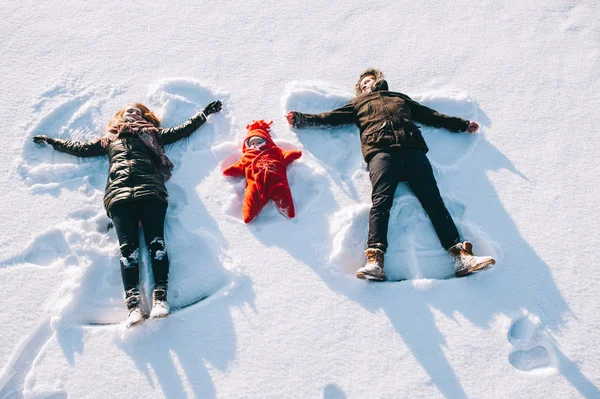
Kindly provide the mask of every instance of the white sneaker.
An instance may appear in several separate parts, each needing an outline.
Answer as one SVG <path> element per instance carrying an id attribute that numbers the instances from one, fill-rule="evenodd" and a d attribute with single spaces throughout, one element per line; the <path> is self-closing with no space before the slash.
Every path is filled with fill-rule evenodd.
<path id="1" fill-rule="evenodd" d="M 153 300 L 152 307 L 150 315 L 150 318 L 154 319 L 159 318 L 163 318 L 167 317 L 170 311 L 170 307 L 167 300 L 167 290 L 162 288 L 158 288 L 153 291 Z"/>
<path id="2" fill-rule="evenodd" d="M 127 328 L 140 324 L 144 321 L 145 315 L 142 305 L 141 305 L 139 289 L 137 287 L 129 290 L 125 292 L 126 298 L 126 305 L 129 311 L 129 314 L 126 320 L 125 324 Z"/>
<path id="3" fill-rule="evenodd" d="M 130 311 L 129 315 L 126 320 L 126 328 L 130 328 L 137 325 L 141 324 L 144 320 L 144 314 L 141 308 L 140 307 L 136 307 Z"/>

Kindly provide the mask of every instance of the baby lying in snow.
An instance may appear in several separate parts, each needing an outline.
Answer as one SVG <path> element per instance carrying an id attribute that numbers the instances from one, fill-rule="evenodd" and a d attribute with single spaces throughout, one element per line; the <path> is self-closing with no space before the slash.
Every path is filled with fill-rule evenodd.
<path id="1" fill-rule="evenodd" d="M 248 133 L 242 147 L 242 158 L 229 167 L 223 170 L 223 174 L 229 176 L 240 177 L 245 175 L 247 183 L 242 211 L 243 221 L 248 224 L 255 218 L 270 199 L 274 201 L 278 209 L 285 217 L 292 218 L 296 215 L 286 172 L 287 166 L 302 155 L 301 151 L 297 150 L 286 151 L 277 146 L 273 141 L 270 135 L 270 126 L 273 122 L 268 123 L 263 120 L 259 120 L 247 125 Z"/>

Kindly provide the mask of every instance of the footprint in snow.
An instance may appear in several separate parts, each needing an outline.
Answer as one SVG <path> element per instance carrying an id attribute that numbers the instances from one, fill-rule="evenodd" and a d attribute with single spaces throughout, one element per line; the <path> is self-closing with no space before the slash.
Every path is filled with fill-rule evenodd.
<path id="1" fill-rule="evenodd" d="M 527 313 L 522 316 L 513 322 L 508 332 L 508 339 L 515 349 L 509 355 L 509 363 L 516 369 L 523 372 L 533 372 L 537 370 L 549 369 L 554 368 L 554 364 L 552 350 L 552 343 L 535 318 Z"/>

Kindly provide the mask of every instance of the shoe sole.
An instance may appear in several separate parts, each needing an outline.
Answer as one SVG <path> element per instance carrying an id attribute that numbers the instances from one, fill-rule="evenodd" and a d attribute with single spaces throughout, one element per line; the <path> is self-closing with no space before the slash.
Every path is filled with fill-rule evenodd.
<path id="1" fill-rule="evenodd" d="M 168 317 L 169 313 L 164 313 L 166 314 L 152 315 L 149 317 L 152 319 L 159 319 Z"/>
<path id="2" fill-rule="evenodd" d="M 145 319 L 145 317 L 144 317 L 139 320 L 135 322 L 130 324 L 126 324 L 126 328 L 131 328 L 139 325 L 143 323 Z"/>
<path id="3" fill-rule="evenodd" d="M 490 261 L 479 264 L 470 268 L 464 270 L 460 272 L 456 273 L 456 277 L 464 277 L 477 272 L 489 269 L 492 266 L 496 263 L 494 259 L 491 259 Z"/>
<path id="4" fill-rule="evenodd" d="M 358 279 L 374 281 L 385 281 L 385 276 L 376 276 L 370 275 L 362 272 L 358 272 L 357 271 L 356 276 Z"/>

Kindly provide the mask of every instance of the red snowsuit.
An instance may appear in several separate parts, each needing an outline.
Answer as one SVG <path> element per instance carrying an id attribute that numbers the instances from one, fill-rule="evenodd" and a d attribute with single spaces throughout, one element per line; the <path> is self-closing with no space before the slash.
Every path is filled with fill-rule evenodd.
<path id="1" fill-rule="evenodd" d="M 243 221 L 248 224 L 255 218 L 270 199 L 274 201 L 280 212 L 286 217 L 292 218 L 296 215 L 286 172 L 287 166 L 302 155 L 301 151 L 297 150 L 286 151 L 277 146 L 273 141 L 269 133 L 272 121 L 268 123 L 260 119 L 247 125 L 248 133 L 244 141 L 242 158 L 229 167 L 223 170 L 223 174 L 229 176 L 240 177 L 245 175 L 247 184 L 242 211 Z M 253 136 L 258 136 L 266 141 L 259 149 L 247 146 L 248 139 Z"/>

